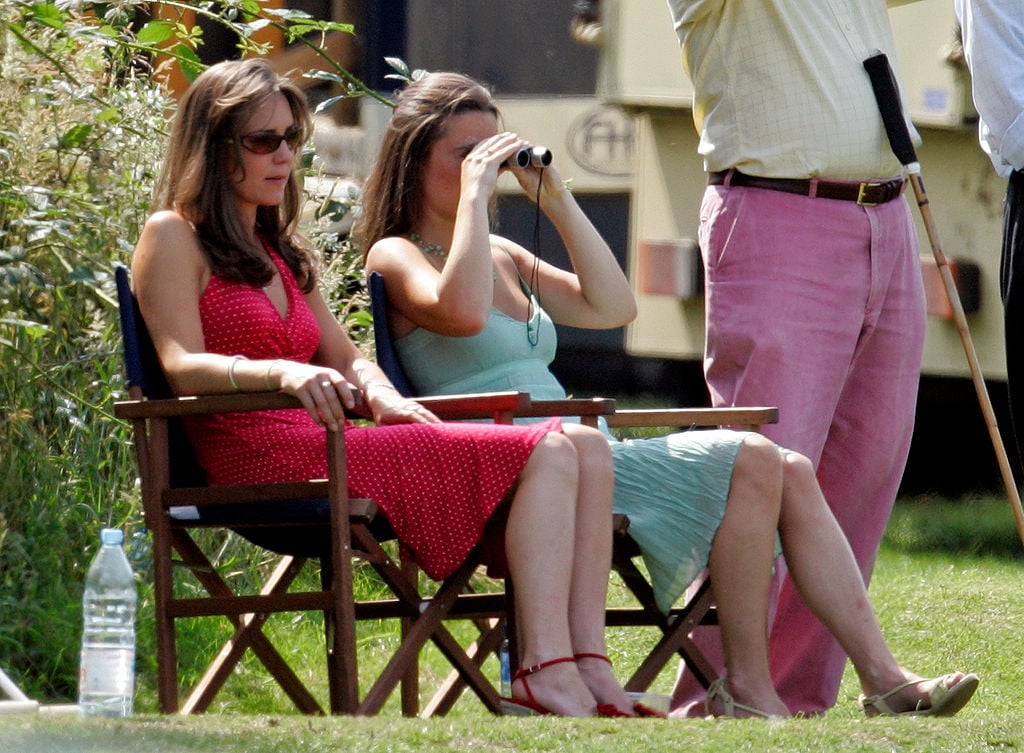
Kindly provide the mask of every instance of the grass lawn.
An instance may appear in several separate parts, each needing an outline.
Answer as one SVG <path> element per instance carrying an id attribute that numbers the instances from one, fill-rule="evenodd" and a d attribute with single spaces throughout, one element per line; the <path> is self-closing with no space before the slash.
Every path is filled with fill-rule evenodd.
<path id="1" fill-rule="evenodd" d="M 289 713 L 253 715 L 223 711 L 201 717 L 182 718 L 141 714 L 126 722 L 87 720 L 71 715 L 0 716 L 0 751 L 15 753 L 124 753 L 163 751 L 234 753 L 333 751 L 399 752 L 428 750 L 531 751 L 679 751 L 683 750 L 824 751 L 988 751 L 1024 749 L 1024 683 L 1017 645 L 1020 624 L 1024 623 L 1024 602 L 1020 588 L 1024 559 L 986 553 L 993 548 L 1020 549 L 1005 501 L 962 501 L 954 511 L 917 502 L 898 508 L 870 590 L 888 639 L 900 661 L 927 676 L 958 668 L 979 672 L 983 682 L 971 705 L 953 719 L 865 719 L 853 700 L 859 692 L 852 671 L 847 671 L 836 708 L 823 718 L 780 721 L 506 719 L 489 716 L 473 698 L 464 698 L 450 717 L 430 720 L 402 719 L 392 707 L 374 719 L 311 718 Z M 991 542 L 979 544 L 979 536 L 944 539 L 936 552 L 934 521 L 938 515 L 963 516 L 973 521 L 996 519 Z M 635 632 L 610 633 L 610 652 L 622 667 L 637 650 Z M 667 671 L 656 689 L 665 690 L 673 681 Z"/>

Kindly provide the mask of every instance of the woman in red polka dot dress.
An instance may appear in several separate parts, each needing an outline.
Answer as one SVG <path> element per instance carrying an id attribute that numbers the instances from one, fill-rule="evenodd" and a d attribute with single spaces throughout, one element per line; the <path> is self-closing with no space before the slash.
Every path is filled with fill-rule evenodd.
<path id="1" fill-rule="evenodd" d="M 372 412 L 375 427 L 345 427 L 350 492 L 373 498 L 426 572 L 439 580 L 453 571 L 482 538 L 484 527 L 509 490 L 515 487 L 505 530 L 505 553 L 516 588 L 516 604 L 523 664 L 545 671 L 530 675 L 527 697 L 508 701 L 520 710 L 578 716 L 631 714 L 633 709 L 611 672 L 581 674 L 574 656 L 604 652 L 604 608 L 611 549 L 611 465 L 606 443 L 597 432 L 552 421 L 535 427 L 443 423 L 416 402 L 401 398 L 375 364 L 363 357 L 329 310 L 317 288 L 312 253 L 295 228 L 301 200 L 295 168 L 296 153 L 309 134 L 312 124 L 302 91 L 276 75 L 264 60 L 218 63 L 199 76 L 181 100 L 152 215 L 143 229 L 132 262 L 135 291 L 166 375 L 176 395 L 277 389 L 299 397 L 303 409 L 223 415 L 189 426 L 200 461 L 213 484 L 289 481 L 322 475 L 326 472 L 324 428 L 340 430 L 358 392 Z"/>

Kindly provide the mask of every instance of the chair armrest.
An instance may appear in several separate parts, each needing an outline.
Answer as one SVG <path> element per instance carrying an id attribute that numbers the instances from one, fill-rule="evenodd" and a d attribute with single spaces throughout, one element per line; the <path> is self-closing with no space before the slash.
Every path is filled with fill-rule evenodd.
<path id="1" fill-rule="evenodd" d="M 630 409 L 617 411 L 606 419 L 609 427 L 640 427 L 737 426 L 756 427 L 763 424 L 778 423 L 778 409 L 774 407 L 727 407 L 723 408 Z"/>
<path id="2" fill-rule="evenodd" d="M 531 400 L 528 408 L 521 412 L 517 412 L 517 416 L 534 417 L 563 416 L 610 416 L 616 412 L 616 403 L 615 399 L 598 397 L 596 398 L 553 400 Z"/>
<path id="3" fill-rule="evenodd" d="M 756 427 L 778 421 L 778 409 L 774 407 L 677 408 L 659 409 L 616 409 L 616 400 L 609 398 L 590 398 L 588 399 L 538 400 L 531 401 L 529 408 L 522 412 L 517 412 L 516 416 L 577 416 L 582 418 L 594 416 L 604 416 L 609 427 L 690 427 L 737 426 Z"/>
<path id="4" fill-rule="evenodd" d="M 280 392 L 251 392 L 223 395 L 205 395 L 155 399 L 127 400 L 114 402 L 114 415 L 119 418 L 129 419 L 148 418 L 165 418 L 183 416 L 262 410 L 276 410 L 302 407 L 297 397 Z"/>
<path id="5" fill-rule="evenodd" d="M 433 397 L 413 398 L 416 402 L 433 412 L 439 417 L 446 420 L 479 419 L 495 418 L 496 414 L 512 412 L 518 415 L 530 410 L 531 402 L 528 392 L 503 392 L 481 393 Z"/>
<path id="6" fill-rule="evenodd" d="M 296 397 L 280 392 L 251 392 L 223 395 L 206 395 L 147 400 L 128 400 L 115 402 L 114 415 L 122 419 L 163 418 L 221 413 L 302 408 L 301 402 Z M 528 392 L 501 392 L 469 395 L 458 395 L 417 400 L 441 418 L 452 420 L 471 418 L 493 418 L 496 412 L 528 410 L 530 403 Z M 365 412 L 357 410 L 356 415 L 366 417 Z"/>

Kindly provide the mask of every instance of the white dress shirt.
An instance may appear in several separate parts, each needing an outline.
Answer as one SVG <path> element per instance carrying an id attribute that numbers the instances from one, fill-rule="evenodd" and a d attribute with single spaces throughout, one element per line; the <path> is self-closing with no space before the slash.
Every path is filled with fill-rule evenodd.
<path id="1" fill-rule="evenodd" d="M 1024 169 L 1024 4 L 1019 0 L 954 0 L 955 11 L 962 28 L 964 52 L 971 72 L 974 102 L 980 116 L 979 136 L 982 147 L 988 154 L 1000 175 L 1007 176 L 1014 170 Z"/>
<path id="2" fill-rule="evenodd" d="M 878 50 L 885 52 L 895 70 L 894 42 L 885 0 L 667 0 L 682 47 L 683 64 L 695 88 L 693 116 L 700 138 L 699 150 L 709 172 L 735 168 L 752 175 L 781 178 L 823 178 L 857 180 L 889 177 L 900 173 L 900 164 L 892 153 L 863 61 Z M 908 121 L 913 139 L 918 136 Z"/>

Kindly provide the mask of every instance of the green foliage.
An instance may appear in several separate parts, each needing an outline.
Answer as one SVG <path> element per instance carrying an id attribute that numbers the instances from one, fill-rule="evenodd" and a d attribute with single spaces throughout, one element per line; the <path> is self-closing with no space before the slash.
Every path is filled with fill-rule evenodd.
<path id="1" fill-rule="evenodd" d="M 111 417 L 112 402 L 124 393 L 112 269 L 128 260 L 147 211 L 173 105 L 152 74 L 153 53 L 157 51 L 191 79 L 203 68 L 195 51 L 203 36 L 184 11 L 214 19 L 235 33 L 241 54 L 267 54 L 267 48 L 254 40 L 255 31 L 268 26 L 281 30 L 286 41 L 317 47 L 327 33 L 352 33 L 349 26 L 311 18 L 303 12 L 268 8 L 255 0 L 215 2 L 32 2 L 0 0 L 0 406 L 0 664 L 28 694 L 41 700 L 72 700 L 76 695 L 81 588 L 101 526 L 123 527 L 132 535 L 144 531 L 129 429 Z M 358 262 L 335 228 L 356 199 L 352 193 L 319 199 L 310 215 L 310 234 L 328 257 L 323 276 L 342 317 L 358 334 L 367 332 Z M 152 686 L 149 580 L 140 577 L 140 687 Z M 343 85 L 344 96 L 376 95 L 326 56 L 323 63 Z M 251 556 L 229 539 L 220 553 L 229 562 Z"/>
<path id="2" fill-rule="evenodd" d="M 124 428 L 109 417 L 112 399 L 122 385 L 111 274 L 113 262 L 125 259 L 145 215 L 160 144 L 167 100 L 151 83 L 131 69 L 112 65 L 100 30 L 48 5 L 2 2 L 3 12 L 0 82 L 0 372 L 0 441 L 5 459 L 0 465 L 0 664 L 17 667 L 29 688 L 45 697 L 71 698 L 76 691 L 82 569 L 103 525 L 138 527 L 133 458 Z"/>
<path id="3" fill-rule="evenodd" d="M 982 555 L 1003 557 L 1013 559 L 1024 559 L 1024 549 L 1017 531 L 1012 509 L 1005 497 L 985 497 L 970 496 L 954 501 L 929 497 L 918 497 L 902 500 L 893 512 L 885 533 L 886 545 L 908 552 L 942 551 L 950 554 L 977 556 Z"/>

